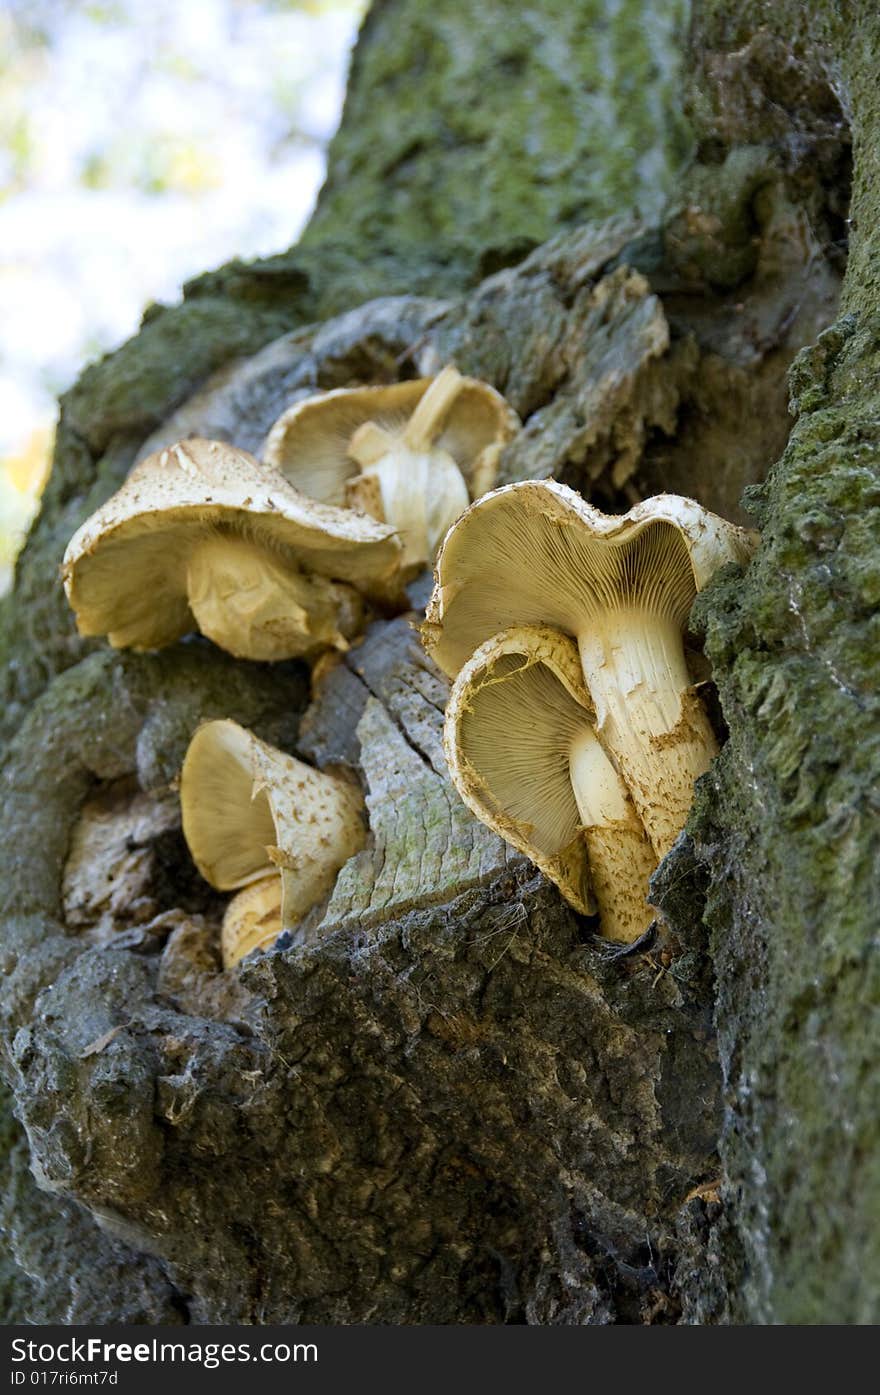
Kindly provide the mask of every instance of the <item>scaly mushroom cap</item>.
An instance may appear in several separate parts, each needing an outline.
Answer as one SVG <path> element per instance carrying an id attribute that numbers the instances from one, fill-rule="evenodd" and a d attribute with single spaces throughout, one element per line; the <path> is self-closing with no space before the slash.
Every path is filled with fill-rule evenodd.
<path id="1" fill-rule="evenodd" d="M 593 712 L 582 678 L 577 646 L 560 632 L 544 627 L 519 627 L 502 632 L 482 645 L 462 669 L 452 689 L 444 729 L 444 747 L 452 780 L 462 798 L 475 815 L 535 862 L 576 910 L 589 915 L 598 905 L 603 935 L 628 942 L 641 935 L 654 916 L 645 899 L 656 860 L 621 779 L 605 754 L 593 730 Z"/>
<path id="2" fill-rule="evenodd" d="M 81 526 L 67 547 L 63 564 L 64 585 L 82 635 L 107 634 L 114 647 L 159 648 L 197 627 L 192 606 L 203 613 L 205 632 L 239 656 L 258 658 L 290 657 L 338 639 L 338 630 L 356 623 L 357 601 L 341 581 L 380 599 L 396 593 L 400 546 L 391 529 L 371 519 L 324 505 L 298 493 L 283 477 L 248 454 L 224 443 L 193 439 L 154 453 L 135 468 L 121 489 Z M 224 608 L 238 631 L 224 643 Z"/>
<path id="3" fill-rule="evenodd" d="M 410 418 L 435 379 L 428 378 L 394 384 L 334 390 L 305 399 L 286 411 L 274 424 L 266 440 L 264 459 L 310 497 L 341 507 L 348 502 L 347 482 L 358 475 L 358 466 L 348 452 L 353 435 L 368 422 L 391 436 L 401 436 Z M 465 480 L 471 499 L 491 488 L 502 449 L 520 428 L 517 414 L 494 388 L 480 380 L 464 377 L 448 409 L 443 426 L 434 439 L 435 447 L 451 456 Z"/>
<path id="4" fill-rule="evenodd" d="M 218 890 L 232 890 L 263 882 L 273 871 L 281 876 L 281 929 L 293 929 L 308 911 L 330 893 L 340 866 L 365 845 L 364 800 L 358 785 L 338 773 L 321 772 L 263 742 L 230 719 L 207 722 L 193 735 L 181 773 L 180 794 L 184 836 L 201 875 Z"/>
<path id="5" fill-rule="evenodd" d="M 605 515 L 565 486 L 553 481 L 523 481 L 495 490 L 473 504 L 449 531 L 437 560 L 436 583 L 422 631 L 425 647 L 444 672 L 453 677 L 478 646 L 490 636 L 513 625 L 548 625 L 579 637 L 597 614 L 641 608 L 666 617 L 681 630 L 685 625 L 694 597 L 723 564 L 750 560 L 757 536 L 710 513 L 693 500 L 666 493 L 640 502 L 623 515 Z"/>
<path id="6" fill-rule="evenodd" d="M 221 949 L 224 968 L 228 970 L 254 949 L 269 949 L 282 932 L 282 882 L 277 873 L 252 883 L 241 890 L 230 902 L 224 916 L 221 931 Z"/>

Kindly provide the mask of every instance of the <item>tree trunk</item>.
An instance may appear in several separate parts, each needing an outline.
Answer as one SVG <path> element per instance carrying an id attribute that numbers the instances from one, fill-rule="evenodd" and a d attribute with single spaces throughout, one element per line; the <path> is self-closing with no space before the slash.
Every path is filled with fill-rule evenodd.
<path id="1" fill-rule="evenodd" d="M 300 246 L 264 263 L 231 265 L 190 285 L 180 307 L 152 309 L 136 339 L 85 373 L 63 403 L 53 475 L 3 617 L 7 683 L 2 872 L 4 1057 L 16 1111 L 6 1166 L 7 1320 L 150 1322 L 855 1322 L 880 1318 L 876 1093 L 869 1017 L 877 1001 L 877 954 L 869 918 L 877 897 L 876 603 L 878 598 L 878 100 L 870 55 L 880 50 L 874 6 L 699 4 L 685 57 L 696 156 L 681 170 L 689 137 L 679 113 L 681 4 L 537 1 L 525 12 L 488 0 L 476 11 L 453 0 L 376 0 L 361 33 L 326 187 Z M 665 488 L 736 518 L 745 487 L 763 539 L 748 573 L 722 575 L 699 599 L 693 622 L 705 636 L 729 741 L 699 790 L 690 824 L 654 879 L 663 921 L 649 945 L 615 956 L 528 863 L 466 814 L 446 779 L 440 736 L 445 689 L 403 618 L 378 622 L 310 698 L 302 666 L 236 663 L 198 639 L 156 655 L 121 655 L 76 637 L 56 577 L 67 538 L 147 450 L 196 430 L 256 450 L 282 407 L 313 390 L 433 371 L 449 359 L 502 390 L 526 423 L 501 462 L 504 480 L 555 475 L 611 509 Z M 372 839 L 342 871 L 313 945 L 250 959 L 238 974 L 220 973 L 215 940 L 223 904 L 195 876 L 179 832 L 173 783 L 191 732 L 207 716 L 231 716 L 317 764 L 348 763 L 365 784 Z"/>
<path id="2" fill-rule="evenodd" d="M 711 928 L 718 987 L 717 1017 L 726 1106 L 721 1149 L 726 1179 L 725 1271 L 733 1315 L 753 1322 L 868 1323 L 880 1318 L 880 1095 L 876 1068 L 879 973 L 876 925 L 880 860 L 877 603 L 880 598 L 880 273 L 880 116 L 876 78 L 880 13 L 868 5 L 775 5 L 770 22 L 764 6 L 746 5 L 735 16 L 716 3 L 700 18 L 695 36 L 702 74 L 747 73 L 749 104 L 732 122 L 716 97 L 709 130 L 727 143 L 770 134 L 817 163 L 822 181 L 830 149 L 851 129 L 853 149 L 850 253 L 838 320 L 799 355 L 789 379 L 795 423 L 785 453 L 751 501 L 762 530 L 761 550 L 744 583 L 721 583 L 706 595 L 701 614 L 731 736 L 691 823 L 701 860 L 710 875 L 705 921 Z M 787 112 L 778 109 L 790 81 Z"/>

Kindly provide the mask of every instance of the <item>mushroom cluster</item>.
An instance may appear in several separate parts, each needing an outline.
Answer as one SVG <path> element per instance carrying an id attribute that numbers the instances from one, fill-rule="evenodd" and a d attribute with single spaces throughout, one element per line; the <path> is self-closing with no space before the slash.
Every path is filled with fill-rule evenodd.
<path id="1" fill-rule="evenodd" d="M 528 627 L 540 627 L 545 654 L 547 627 L 578 654 L 584 716 L 644 830 L 656 861 L 668 852 L 686 822 L 697 777 L 706 771 L 718 745 L 688 670 L 683 634 L 694 597 L 721 565 L 747 562 L 756 538 L 683 497 L 665 495 L 645 500 L 620 517 L 602 514 L 568 488 L 552 481 L 526 481 L 491 492 L 471 506 L 449 531 L 438 558 L 435 587 L 423 629 L 424 644 L 440 667 L 457 681 L 446 727 L 452 777 L 464 798 L 476 809 L 474 775 L 497 799 L 507 818 L 539 828 L 534 811 L 510 804 L 511 781 L 500 784 L 485 747 L 479 762 L 474 755 L 474 730 L 482 686 L 510 675 L 484 676 L 500 662 L 505 634 L 514 633 L 515 654 L 526 655 L 538 639 L 527 640 Z M 598 769 L 592 755 L 585 755 L 578 805 L 594 882 L 601 883 L 606 875 L 590 845 L 594 838 L 591 806 L 582 802 L 593 778 L 608 789 L 608 775 L 586 773 Z M 604 913 L 603 932 L 619 939 L 640 922 L 651 858 L 639 861 L 640 909 L 629 920 L 616 910 Z M 514 752 L 514 702 L 505 699 L 506 723 L 496 729 L 510 770 L 529 738 Z M 586 902 L 582 890 L 550 872 L 567 899 L 580 910 Z M 533 703 L 530 729 L 533 740 L 550 707 L 561 712 L 558 694 L 552 704 L 545 690 L 540 721 Z M 521 660 L 517 694 L 525 701 L 525 666 Z M 573 750 L 566 718 L 561 749 Z M 486 642 L 502 636 L 496 653 Z M 561 682 L 576 697 L 572 683 Z"/>
<path id="2" fill-rule="evenodd" d="M 392 611 L 406 605 L 404 584 L 431 560 L 448 527 L 495 479 L 501 449 L 519 428 L 519 420 L 497 391 L 449 366 L 432 379 L 326 392 L 296 404 L 270 429 L 264 462 L 228 443 L 193 438 L 154 452 L 136 466 L 123 486 L 74 534 L 63 557 L 63 583 L 81 635 L 106 635 L 113 646 L 153 651 L 196 630 L 238 658 L 265 662 L 301 657 L 316 662 L 330 650 L 345 650 L 362 631 L 370 605 Z M 341 865 L 364 845 L 365 819 L 361 789 L 338 772 L 320 772 L 263 743 L 230 720 L 206 723 L 193 737 L 180 775 L 183 830 L 197 867 L 215 888 L 238 891 L 227 909 L 221 935 L 224 966 L 230 967 L 252 949 L 267 947 L 284 929 L 301 938 L 306 914 L 327 897 Z"/>
<path id="3" fill-rule="evenodd" d="M 462 375 L 450 364 L 435 377 L 390 385 L 337 390 L 305 399 L 283 414 L 270 431 L 263 456 L 267 462 L 306 495 L 331 505 L 359 507 L 375 518 L 392 524 L 402 541 L 401 569 L 407 580 L 431 562 L 448 528 L 470 503 L 494 485 L 501 451 L 520 427 L 519 419 L 502 396 L 488 384 Z"/>
<path id="4" fill-rule="evenodd" d="M 335 390 L 307 398 L 285 411 L 268 433 L 263 462 L 224 442 L 192 439 L 153 453 L 76 533 L 64 554 L 63 582 L 82 635 L 106 634 L 114 646 L 154 650 L 196 629 L 237 657 L 270 662 L 346 649 L 363 628 L 367 607 L 401 608 L 405 583 L 437 556 L 435 587 L 422 633 L 428 652 L 454 681 L 444 736 L 450 776 L 471 810 L 544 869 L 576 910 L 599 913 L 603 934 L 627 942 L 642 934 L 652 916 L 646 898 L 650 874 L 684 827 L 697 780 L 718 750 L 690 672 L 683 638 L 693 597 L 722 564 L 748 560 L 755 538 L 687 499 L 667 494 L 643 501 L 622 516 L 607 516 L 555 481 L 526 481 L 492 491 L 501 452 L 520 422 L 498 391 L 448 365 L 432 379 Z M 287 930 L 298 936 L 309 910 L 325 899 L 342 864 L 363 846 L 365 827 L 361 791 L 341 774 L 315 771 L 226 720 L 201 727 L 191 742 L 180 781 L 184 832 L 198 868 L 215 888 L 237 891 L 224 920 L 221 943 L 226 966 Z"/>

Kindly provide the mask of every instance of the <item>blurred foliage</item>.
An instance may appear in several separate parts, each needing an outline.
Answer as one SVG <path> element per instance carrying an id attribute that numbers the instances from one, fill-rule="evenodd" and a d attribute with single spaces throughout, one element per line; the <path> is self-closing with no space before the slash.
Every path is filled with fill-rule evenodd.
<path id="1" fill-rule="evenodd" d="M 46 425 L 33 430 L 20 451 L 4 456 L 0 478 L 0 517 L 3 525 L 0 529 L 0 576 L 11 576 L 15 557 L 48 475 L 53 433 Z"/>
<path id="2" fill-rule="evenodd" d="M 230 257 L 267 255 L 294 242 L 308 215 L 324 173 L 326 145 L 338 121 L 350 49 L 366 0 L 120 0 L 2 0 L 0 7 L 0 592 L 9 584 L 10 566 L 43 484 L 55 399 L 89 359 L 113 347 L 135 331 L 146 303 L 174 298 L 185 279 Z"/>

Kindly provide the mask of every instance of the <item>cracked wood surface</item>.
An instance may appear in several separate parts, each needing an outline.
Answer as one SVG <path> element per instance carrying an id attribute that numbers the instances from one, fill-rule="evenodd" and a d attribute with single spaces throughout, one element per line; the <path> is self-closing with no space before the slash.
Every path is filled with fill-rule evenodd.
<path id="1" fill-rule="evenodd" d="M 365 782 L 370 835 L 367 847 L 343 866 L 327 907 L 311 933 L 321 935 L 356 924 L 367 927 L 487 883 L 522 858 L 468 812 L 448 780 L 442 746 L 443 713 L 449 684 L 424 652 L 416 634 L 416 616 L 373 624 L 363 640 L 322 679 L 317 696 L 302 718 L 298 749 L 320 767 L 339 762 L 358 768 Z"/>

